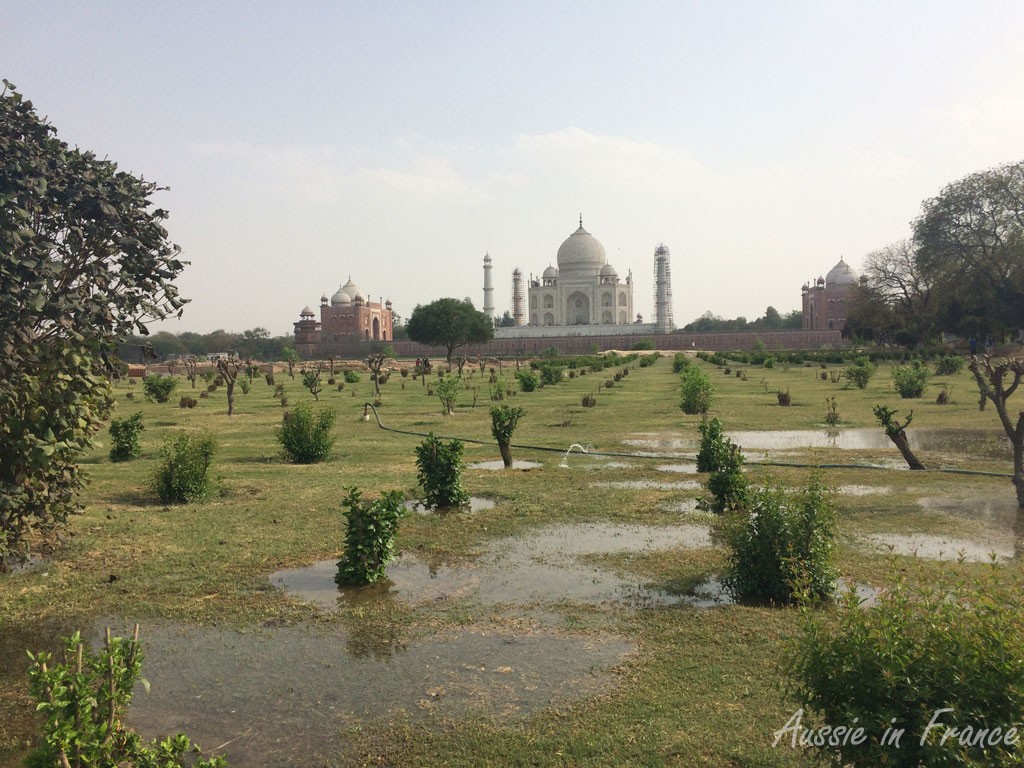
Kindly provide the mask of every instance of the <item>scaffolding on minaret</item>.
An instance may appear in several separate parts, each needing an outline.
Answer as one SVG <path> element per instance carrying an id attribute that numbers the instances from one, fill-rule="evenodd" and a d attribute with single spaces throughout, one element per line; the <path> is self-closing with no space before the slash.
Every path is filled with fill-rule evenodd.
<path id="1" fill-rule="evenodd" d="M 667 246 L 661 244 L 655 249 L 654 268 L 654 281 L 655 291 L 654 300 L 656 329 L 660 333 L 669 333 L 675 330 L 672 305 L 670 251 Z"/>

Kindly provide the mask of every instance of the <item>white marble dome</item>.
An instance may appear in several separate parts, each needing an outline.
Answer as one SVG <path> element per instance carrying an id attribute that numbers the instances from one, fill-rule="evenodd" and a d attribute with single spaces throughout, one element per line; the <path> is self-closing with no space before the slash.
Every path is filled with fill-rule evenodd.
<path id="1" fill-rule="evenodd" d="M 336 293 L 331 298 L 331 302 L 332 306 L 340 306 L 347 305 L 352 303 L 352 297 L 347 294 L 341 286 Z"/>
<path id="2" fill-rule="evenodd" d="M 858 277 L 855 271 L 841 258 L 839 262 L 828 272 L 825 278 L 825 283 L 827 287 L 831 287 L 843 285 L 854 285 L 858 283 Z"/>
<path id="3" fill-rule="evenodd" d="M 557 270 L 550 264 L 544 271 L 542 277 L 545 279 L 553 279 L 557 277 Z"/>
<path id="4" fill-rule="evenodd" d="M 589 276 L 597 276 L 607 260 L 603 245 L 580 225 L 579 228 L 562 243 L 557 252 L 557 262 L 560 277 Z"/>
<path id="5" fill-rule="evenodd" d="M 605 264 L 600 271 L 600 276 L 605 277 L 617 277 L 617 273 L 613 266 L 609 264 Z"/>

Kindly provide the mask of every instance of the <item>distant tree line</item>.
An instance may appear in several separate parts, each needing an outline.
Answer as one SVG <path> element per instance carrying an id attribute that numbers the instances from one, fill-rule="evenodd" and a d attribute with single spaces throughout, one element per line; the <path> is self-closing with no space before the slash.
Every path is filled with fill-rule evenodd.
<path id="1" fill-rule="evenodd" d="M 290 334 L 272 337 L 267 329 L 259 327 L 238 333 L 220 329 L 204 334 L 188 331 L 177 334 L 161 330 L 148 336 L 130 336 L 121 349 L 121 358 L 129 362 L 141 362 L 145 360 L 161 361 L 173 356 L 192 355 L 203 357 L 209 354 L 233 352 L 243 359 L 249 358 L 266 361 L 285 360 L 285 349 L 294 347 L 294 336 Z"/>
<path id="2" fill-rule="evenodd" d="M 751 321 L 741 316 L 734 319 L 725 319 L 708 311 L 695 320 L 684 326 L 681 331 L 691 333 L 754 331 L 783 330 L 798 330 L 802 328 L 802 311 L 794 310 L 782 316 L 773 306 L 768 306 L 763 316 Z"/>
<path id="3" fill-rule="evenodd" d="M 1024 160 L 971 174 L 946 186 L 938 195 L 923 202 L 920 215 L 911 223 L 911 236 L 867 254 L 862 272 L 864 284 L 859 287 L 845 330 L 853 337 L 909 347 L 936 341 L 945 332 L 967 339 L 1002 341 L 1015 335 L 1024 327 Z"/>

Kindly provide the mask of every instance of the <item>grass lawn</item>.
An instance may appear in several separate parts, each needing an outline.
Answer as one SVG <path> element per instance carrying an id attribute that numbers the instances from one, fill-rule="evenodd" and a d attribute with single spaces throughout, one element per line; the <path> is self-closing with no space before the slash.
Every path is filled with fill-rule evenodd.
<path id="1" fill-rule="evenodd" d="M 724 552 L 713 545 L 584 548 L 588 530 L 624 536 L 644 525 L 660 531 L 708 524 L 708 515 L 691 509 L 705 477 L 690 473 L 700 420 L 679 410 L 678 380 L 669 357 L 647 368 L 631 363 L 626 377 L 606 388 L 618 366 L 506 399 L 525 410 L 513 442 L 513 457 L 541 464 L 529 470 L 466 469 L 463 479 L 471 494 L 495 500 L 494 508 L 471 513 L 410 514 L 402 521 L 397 543 L 411 569 L 390 593 L 379 590 L 346 598 L 329 611 L 271 585 L 270 574 L 338 558 L 345 533 L 340 500 L 351 485 L 370 497 L 394 488 L 416 497 L 415 436 L 383 430 L 363 410 L 373 393 L 368 374 L 341 390 L 326 384 L 315 405 L 337 410 L 335 455 L 322 465 L 294 466 L 282 461 L 274 434 L 284 410 L 260 377 L 247 395 L 236 391 L 235 415 L 228 418 L 223 387 L 190 410 L 177 407 L 180 394 L 196 395 L 183 378 L 168 404 L 151 404 L 119 387 L 117 416 L 143 413 L 142 458 L 111 464 L 107 433 L 85 463 L 91 481 L 62 546 L 36 566 L 0 578 L 0 765 L 19 765 L 36 725 L 26 688 L 27 650 L 53 649 L 71 631 L 139 621 L 149 646 L 154 692 L 190 680 L 166 711 L 149 711 L 140 729 L 206 721 L 213 735 L 200 741 L 204 749 L 222 745 L 234 765 L 621 765 L 810 766 L 810 757 L 770 743 L 798 705 L 786 698 L 785 659 L 800 618 L 796 610 L 725 603 L 705 608 L 681 599 L 721 572 Z M 718 367 L 700 361 L 716 389 L 711 413 L 740 438 L 754 481 L 769 473 L 787 486 L 805 485 L 814 464 L 839 465 L 821 471 L 827 485 L 837 489 L 841 572 L 846 583 L 881 586 L 915 540 L 1015 554 L 1021 548 L 1010 453 L 993 408 L 979 414 L 977 392 L 968 372 L 933 378 L 921 400 L 900 401 L 885 365 L 862 391 L 831 380 L 839 366 Z M 488 378 L 468 368 L 454 414 L 446 416 L 423 382 L 394 373 L 382 389 L 381 421 L 392 429 L 480 440 L 466 445 L 466 463 L 500 459 L 490 433 Z M 206 427 L 217 437 L 216 490 L 205 503 L 170 508 L 157 502 L 148 487 L 165 436 L 180 428 Z M 910 472 L 871 414 L 879 402 L 899 410 L 927 468 L 971 470 L 977 474 Z M 853 448 L 825 433 L 826 398 L 835 395 L 842 433 L 864 442 Z M 300 380 L 278 371 L 289 402 L 314 401 Z M 562 467 L 563 453 L 574 443 L 627 457 L 570 456 Z M 516 549 L 522 543 L 560 536 L 566 540 L 550 549 Z M 948 565 L 929 559 L 913 577 L 925 579 Z M 261 702 L 258 691 L 277 690 L 279 673 L 288 695 Z M 602 596 L 630 584 L 635 599 Z M 778 405 L 779 390 L 790 392 L 792 406 Z M 597 406 L 582 408 L 584 394 L 596 394 Z M 943 387 L 952 395 L 950 404 L 935 403 Z M 224 691 L 247 692 L 231 705 Z M 512 382 L 513 363 L 501 372 Z"/>

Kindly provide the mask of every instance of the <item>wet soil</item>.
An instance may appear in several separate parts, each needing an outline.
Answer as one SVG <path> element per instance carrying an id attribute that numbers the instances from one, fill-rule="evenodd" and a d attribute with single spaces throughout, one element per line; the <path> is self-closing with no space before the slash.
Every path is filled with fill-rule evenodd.
<path id="1" fill-rule="evenodd" d="M 403 644 L 387 640 L 374 648 L 343 629 L 302 626 L 242 632 L 146 622 L 144 636 L 146 653 L 145 674 L 151 685 L 150 692 L 137 691 L 128 721 L 148 738 L 184 731 L 203 747 L 227 755 L 229 764 L 239 766 L 316 766 L 343 747 L 345 732 L 370 719 L 379 722 L 397 718 L 439 721 L 477 717 L 506 721 L 608 690 L 617 682 L 613 670 L 631 655 L 634 647 L 621 637 L 570 635 L 541 631 L 512 633 L 490 628 L 451 630 Z M 131 622 L 107 622 L 96 628 L 97 639 L 104 626 L 131 626 Z"/>
<path id="2" fill-rule="evenodd" d="M 496 504 L 495 500 L 485 497 L 471 496 L 467 505 L 461 507 L 457 507 L 437 509 L 427 506 L 424 501 L 416 500 L 408 500 L 403 504 L 407 510 L 418 514 L 451 513 L 462 513 L 467 512 L 474 513 L 489 510 L 495 508 Z"/>
<path id="3" fill-rule="evenodd" d="M 476 462 L 466 465 L 468 469 L 493 470 L 502 470 L 506 469 L 501 459 Z M 535 469 L 543 466 L 541 462 L 522 460 L 513 460 L 513 466 L 509 470 L 526 470 Z"/>

